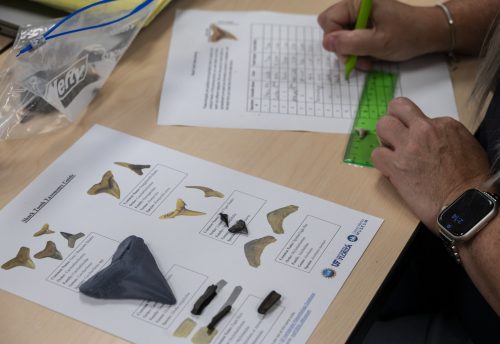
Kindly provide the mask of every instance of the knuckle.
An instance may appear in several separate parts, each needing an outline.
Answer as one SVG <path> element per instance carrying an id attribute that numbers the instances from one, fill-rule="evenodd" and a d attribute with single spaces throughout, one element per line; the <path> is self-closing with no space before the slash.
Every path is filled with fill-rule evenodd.
<path id="1" fill-rule="evenodd" d="M 413 109 L 413 104 L 408 98 L 404 97 L 397 97 L 390 102 L 388 108 L 389 112 L 393 112 L 410 111 Z"/>
<path id="2" fill-rule="evenodd" d="M 434 132 L 434 126 L 432 122 L 428 120 L 422 119 L 417 121 L 416 120 L 414 127 L 415 132 L 420 136 L 425 136 L 430 134 Z"/>
<path id="3" fill-rule="evenodd" d="M 448 116 L 444 117 L 436 118 L 433 120 L 439 128 L 452 129 L 457 130 L 462 127 L 462 124 L 458 121 Z"/>

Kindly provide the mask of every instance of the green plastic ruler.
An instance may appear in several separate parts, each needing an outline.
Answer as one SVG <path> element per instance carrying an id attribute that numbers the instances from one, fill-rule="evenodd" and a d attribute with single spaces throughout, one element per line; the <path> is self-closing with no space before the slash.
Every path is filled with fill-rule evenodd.
<path id="1" fill-rule="evenodd" d="M 372 71 L 367 74 L 358 109 L 355 117 L 344 157 L 346 163 L 372 167 L 371 154 L 374 149 L 380 145 L 376 132 L 376 125 L 379 119 L 386 114 L 388 104 L 394 95 L 397 79 L 396 74 L 380 71 Z"/>

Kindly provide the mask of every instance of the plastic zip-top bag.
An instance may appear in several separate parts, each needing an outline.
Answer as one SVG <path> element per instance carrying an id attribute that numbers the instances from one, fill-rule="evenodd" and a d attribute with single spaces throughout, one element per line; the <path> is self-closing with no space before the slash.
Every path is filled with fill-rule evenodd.
<path id="1" fill-rule="evenodd" d="M 20 138 L 52 131 L 78 121 L 97 92 L 103 85 L 153 9 L 155 0 L 146 0 L 135 7 L 123 11 L 123 5 L 118 8 L 116 0 L 102 0 L 81 9 L 58 21 L 53 21 L 40 25 L 29 25 L 20 29 L 13 47 L 9 52 L 4 65 L 0 70 L 0 139 Z"/>

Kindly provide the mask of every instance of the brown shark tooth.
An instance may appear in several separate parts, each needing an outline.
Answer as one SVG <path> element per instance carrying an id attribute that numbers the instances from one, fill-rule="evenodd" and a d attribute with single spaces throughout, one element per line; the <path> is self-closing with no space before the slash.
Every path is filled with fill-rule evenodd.
<path id="1" fill-rule="evenodd" d="M 367 129 L 363 128 L 359 127 L 360 128 L 355 128 L 355 131 L 360 139 L 363 139 L 371 132 Z"/>
<path id="2" fill-rule="evenodd" d="M 100 183 L 93 185 L 87 192 L 87 194 L 92 195 L 103 193 L 107 193 L 116 198 L 120 200 L 120 191 L 119 187 L 117 183 L 114 179 L 114 177 L 111 171 L 107 171 L 103 176 Z"/>
<path id="3" fill-rule="evenodd" d="M 274 233 L 279 234 L 283 234 L 284 232 L 283 225 L 283 221 L 287 216 L 296 211 L 300 208 L 299 207 L 294 205 L 289 205 L 289 206 L 277 209 L 267 214 L 267 218 L 269 223 L 271 226 Z"/>
<path id="4" fill-rule="evenodd" d="M 73 248 L 74 248 L 76 241 L 81 238 L 85 236 L 85 234 L 80 232 L 76 234 L 73 234 L 65 232 L 60 232 L 60 233 L 64 238 L 68 240 L 68 247 Z"/>
<path id="5" fill-rule="evenodd" d="M 16 256 L 2 265 L 1 268 L 7 270 L 11 269 L 15 267 L 22 266 L 32 269 L 35 269 L 35 265 L 34 263 L 29 256 L 30 252 L 29 248 L 23 246 L 19 250 Z"/>
<path id="6" fill-rule="evenodd" d="M 236 36 L 231 33 L 227 31 L 222 29 L 216 25 L 211 23 L 210 28 L 210 36 L 209 41 L 212 42 L 216 42 L 223 39 L 228 39 L 237 40 Z"/>
<path id="7" fill-rule="evenodd" d="M 189 336 L 194 328 L 196 327 L 196 323 L 193 319 L 189 318 L 187 318 L 177 327 L 178 328 L 174 331 L 173 336 L 181 338 L 185 338 Z"/>
<path id="8" fill-rule="evenodd" d="M 50 229 L 48 224 L 44 224 L 40 230 L 33 234 L 34 237 L 37 237 L 46 234 L 52 234 L 56 232 L 51 230 Z"/>
<path id="9" fill-rule="evenodd" d="M 276 242 L 276 238 L 272 236 L 267 236 L 247 242 L 244 246 L 245 255 L 249 264 L 253 267 L 259 267 L 261 263 L 261 256 L 264 249 L 270 244 Z"/>
<path id="10" fill-rule="evenodd" d="M 175 210 L 168 213 L 160 216 L 159 218 L 162 219 L 169 219 L 174 218 L 177 216 L 198 216 L 205 215 L 205 213 L 197 211 L 190 210 L 186 208 L 186 204 L 185 203 L 182 199 L 178 199 L 176 203 L 176 208 Z"/>
<path id="11" fill-rule="evenodd" d="M 146 169 L 151 167 L 151 165 L 129 164 L 131 163 L 121 162 L 115 162 L 115 164 L 129 169 L 139 175 L 143 175 L 143 169 Z"/>
<path id="12" fill-rule="evenodd" d="M 45 248 L 41 251 L 35 254 L 34 257 L 38 259 L 47 258 L 47 257 L 59 260 L 62 260 L 63 258 L 61 254 L 57 249 L 56 244 L 52 241 L 47 241 Z"/>
<path id="13" fill-rule="evenodd" d="M 198 189 L 204 192 L 204 196 L 207 197 L 215 197 L 224 198 L 224 194 L 220 192 L 207 187 L 201 186 L 184 186 L 187 188 L 191 188 Z"/>

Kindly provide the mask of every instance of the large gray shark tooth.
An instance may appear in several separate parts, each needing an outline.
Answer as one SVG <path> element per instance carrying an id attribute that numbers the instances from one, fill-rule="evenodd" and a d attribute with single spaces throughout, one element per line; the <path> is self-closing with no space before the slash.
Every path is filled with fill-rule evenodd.
<path id="1" fill-rule="evenodd" d="M 212 42 L 217 42 L 220 40 L 224 39 L 228 39 L 237 40 L 236 36 L 229 32 L 225 30 L 224 30 L 215 24 L 211 24 L 210 27 L 210 36 L 209 41 Z"/>
<path id="2" fill-rule="evenodd" d="M 57 249 L 56 244 L 52 241 L 47 241 L 46 246 L 43 250 L 35 254 L 34 257 L 38 259 L 46 258 L 48 257 L 59 260 L 62 260 L 63 258 L 61 254 Z"/>
<path id="3" fill-rule="evenodd" d="M 198 189 L 204 192 L 204 196 L 207 197 L 215 197 L 224 198 L 224 194 L 220 192 L 207 187 L 201 186 L 184 186 L 187 188 L 191 188 Z"/>
<path id="4" fill-rule="evenodd" d="M 48 224 L 44 224 L 40 230 L 33 234 L 34 237 L 37 237 L 46 234 L 51 234 L 56 232 L 51 230 L 50 229 Z"/>
<path id="5" fill-rule="evenodd" d="M 283 234 L 284 232 L 283 225 L 283 221 L 287 216 L 296 211 L 300 208 L 299 207 L 294 205 L 289 205 L 289 206 L 277 209 L 273 211 L 268 213 L 267 216 L 268 221 L 271 226 L 274 233 L 279 234 Z"/>
<path id="6" fill-rule="evenodd" d="M 90 195 L 94 195 L 102 193 L 106 193 L 120 200 L 120 189 L 117 183 L 114 179 L 114 177 L 111 171 L 107 171 L 103 176 L 100 182 L 92 186 L 86 193 Z"/>
<path id="7" fill-rule="evenodd" d="M 130 236 L 121 242 L 113 256 L 110 265 L 100 271 L 85 282 L 80 287 L 80 292 L 88 296 L 103 299 L 131 299 L 148 300 L 164 304 L 171 305 L 176 303 L 175 297 L 168 283 L 160 271 L 153 256 L 141 237 Z"/>
<path id="8" fill-rule="evenodd" d="M 11 269 L 15 267 L 22 266 L 32 269 L 35 269 L 35 265 L 34 263 L 29 256 L 30 252 L 29 248 L 25 247 L 21 247 L 18 252 L 16 256 L 3 264 L 0 268 L 7 270 Z"/>
<path id="9" fill-rule="evenodd" d="M 253 267 L 259 267 L 261 263 L 261 256 L 264 249 L 270 244 L 275 242 L 277 239 L 272 236 L 267 236 L 247 242 L 244 246 L 245 255 L 249 264 Z"/>
<path id="10" fill-rule="evenodd" d="M 115 164 L 129 169 L 139 175 L 143 175 L 143 169 L 146 169 L 151 167 L 151 165 L 146 165 L 132 164 L 124 162 L 115 162 Z"/>
<path id="11" fill-rule="evenodd" d="M 76 241 L 81 238 L 85 236 L 85 234 L 80 232 L 81 233 L 73 234 L 65 232 L 60 232 L 60 233 L 64 238 L 68 240 L 68 247 L 73 248 L 74 248 Z"/>
<path id="12" fill-rule="evenodd" d="M 205 215 L 205 213 L 197 211 L 190 210 L 186 208 L 186 204 L 185 203 L 182 199 L 178 199 L 176 202 L 176 209 L 166 214 L 160 216 L 159 218 L 162 219 L 167 219 L 174 218 L 177 216 L 198 216 Z"/>

